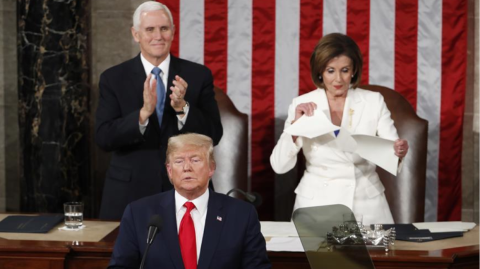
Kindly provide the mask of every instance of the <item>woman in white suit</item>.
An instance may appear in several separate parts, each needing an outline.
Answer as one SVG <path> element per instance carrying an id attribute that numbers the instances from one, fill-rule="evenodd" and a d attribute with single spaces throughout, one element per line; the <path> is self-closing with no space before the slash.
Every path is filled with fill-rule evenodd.
<path id="1" fill-rule="evenodd" d="M 394 223 L 384 192 L 384 187 L 375 171 L 375 165 L 354 153 L 342 151 L 336 140 L 339 130 L 310 139 L 300 136 L 294 136 L 283 132 L 270 157 L 271 165 L 276 173 L 286 173 L 295 166 L 298 152 L 302 149 L 306 159 L 306 170 L 296 190 L 296 199 L 294 209 L 306 207 L 336 204 L 343 204 L 350 208 L 354 213 L 363 215 L 363 224 L 382 223 Z M 313 51 L 310 62 L 313 82 L 318 88 L 313 91 L 295 98 L 289 108 L 285 129 L 294 123 L 303 115 L 312 116 L 315 110 L 320 110 L 335 125 L 352 134 L 376 135 L 382 138 L 394 140 L 394 153 L 401 158 L 408 152 L 408 144 L 406 140 L 399 139 L 388 109 L 381 94 L 357 88 L 361 80 L 362 56 L 357 44 L 348 36 L 336 32 L 323 37 Z"/>

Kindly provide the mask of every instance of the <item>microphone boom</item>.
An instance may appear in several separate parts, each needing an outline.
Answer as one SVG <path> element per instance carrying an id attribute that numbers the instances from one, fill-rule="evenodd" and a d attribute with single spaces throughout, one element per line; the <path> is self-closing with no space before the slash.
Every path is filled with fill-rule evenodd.
<path id="1" fill-rule="evenodd" d="M 158 215 L 153 215 L 149 221 L 147 239 L 147 246 L 141 261 L 140 267 L 138 268 L 142 269 L 144 266 L 145 260 L 149 249 L 157 233 L 161 230 L 162 226 L 162 220 L 160 216 Z"/>
<path id="2" fill-rule="evenodd" d="M 251 192 L 246 192 L 242 190 L 237 188 L 234 188 L 232 189 L 225 194 L 228 196 L 234 192 L 238 192 L 242 194 L 248 202 L 252 204 L 256 207 L 260 206 L 262 203 L 262 198 L 259 193 L 254 192 L 250 193 Z"/>

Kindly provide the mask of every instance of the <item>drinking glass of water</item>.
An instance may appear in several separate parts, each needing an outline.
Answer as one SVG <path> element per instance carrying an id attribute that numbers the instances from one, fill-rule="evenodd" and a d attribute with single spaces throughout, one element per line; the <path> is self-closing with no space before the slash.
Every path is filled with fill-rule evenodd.
<path id="1" fill-rule="evenodd" d="M 71 229 L 76 229 L 80 228 L 83 224 L 83 212 L 84 206 L 82 202 L 66 202 L 68 203 L 64 203 L 64 221 L 66 228 Z"/>

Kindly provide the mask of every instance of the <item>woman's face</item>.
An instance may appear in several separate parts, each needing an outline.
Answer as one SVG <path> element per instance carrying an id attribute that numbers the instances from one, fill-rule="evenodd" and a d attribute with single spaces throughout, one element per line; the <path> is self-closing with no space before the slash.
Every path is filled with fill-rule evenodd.
<path id="1" fill-rule="evenodd" d="M 328 96 L 333 97 L 346 97 L 347 92 L 349 88 L 353 73 L 353 69 L 352 62 L 350 58 L 344 55 L 339 56 L 334 58 L 328 62 L 325 70 L 322 75 L 326 90 Z"/>

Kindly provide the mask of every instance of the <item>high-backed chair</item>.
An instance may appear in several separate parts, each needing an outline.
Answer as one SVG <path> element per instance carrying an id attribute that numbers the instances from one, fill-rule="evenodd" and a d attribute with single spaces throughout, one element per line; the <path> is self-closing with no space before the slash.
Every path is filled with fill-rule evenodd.
<path id="1" fill-rule="evenodd" d="M 426 120 L 419 118 L 411 105 L 402 95 L 395 91 L 385 87 L 373 85 L 362 85 L 360 88 L 371 90 L 382 94 L 389 110 L 400 138 L 407 140 L 409 145 L 409 150 L 406 156 L 403 160 L 402 168 L 396 177 L 383 170 L 382 168 L 377 167 L 377 172 L 385 188 L 386 197 L 392 213 L 395 223 L 401 223 L 424 222 L 424 216 L 426 169 L 427 145 L 428 123 Z"/>
<path id="2" fill-rule="evenodd" d="M 247 191 L 248 169 L 248 116 L 238 111 L 227 95 L 220 89 L 215 86 L 215 96 L 220 112 L 221 120 L 223 127 L 223 136 L 219 144 L 215 147 L 214 151 L 217 167 L 212 180 L 216 192 L 225 193 L 235 188 Z M 244 198 L 240 194 L 238 197 Z"/>

